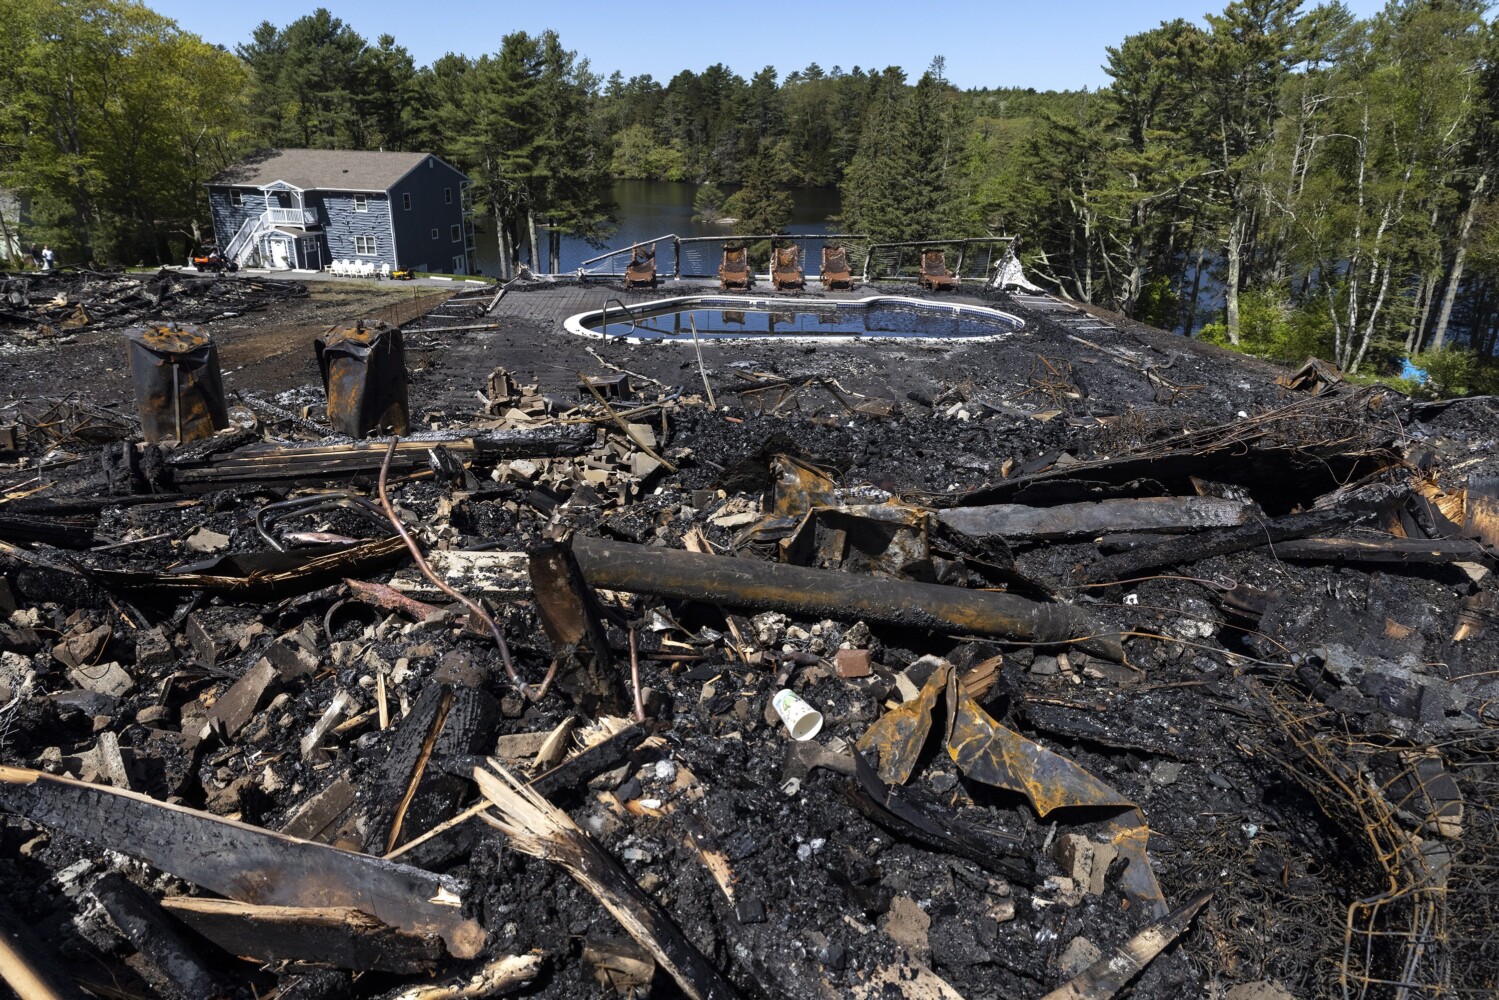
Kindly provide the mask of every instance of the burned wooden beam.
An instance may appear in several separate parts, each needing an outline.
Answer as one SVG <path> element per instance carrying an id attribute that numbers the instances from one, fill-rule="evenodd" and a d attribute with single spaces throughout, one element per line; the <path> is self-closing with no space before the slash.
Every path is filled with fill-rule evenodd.
<path id="1" fill-rule="evenodd" d="M 1391 536 L 1386 538 L 1339 538 L 1323 537 L 1296 539 L 1275 543 L 1274 553 L 1280 559 L 1326 562 L 1360 562 L 1426 564 L 1445 564 L 1464 561 L 1483 562 L 1490 558 L 1481 545 L 1475 542 L 1457 539 L 1449 540 L 1406 539 Z"/>
<path id="2" fill-rule="evenodd" d="M 703 956 L 656 901 L 641 889 L 623 868 L 565 814 L 507 772 L 475 769 L 474 778 L 484 796 L 491 802 L 498 819 L 483 814 L 484 820 L 504 832 L 516 850 L 558 863 L 605 906 L 636 942 L 643 946 L 672 977 L 689 1000 L 735 1000 L 740 995 L 722 974 Z"/>
<path id="3" fill-rule="evenodd" d="M 398 930 L 353 907 L 311 907 L 261 906 L 220 899 L 179 897 L 163 899 L 161 907 L 198 933 L 233 954 L 265 961 L 305 961 L 352 969 L 407 973 L 429 971 L 444 955 L 441 939 L 433 934 L 409 934 Z M 210 993 L 189 993 L 195 996 L 214 996 Z"/>
<path id="4" fill-rule="evenodd" d="M 1144 531 L 1172 534 L 1245 524 L 1253 518 L 1258 508 L 1248 501 L 1192 496 L 1108 500 L 1038 508 L 1012 504 L 957 508 L 938 512 L 938 520 L 951 529 L 975 538 L 1001 538 L 1008 541 L 1053 541 L 1095 537 L 1105 532 Z"/>
<path id="5" fill-rule="evenodd" d="M 611 670 L 612 656 L 602 624 L 597 599 L 587 584 L 572 552 L 561 545 L 546 545 L 529 554 L 529 574 L 538 612 L 558 664 L 557 683 L 587 714 L 619 713 L 623 702 L 618 682 L 619 672 Z"/>
<path id="6" fill-rule="evenodd" d="M 1108 1000 L 1117 994 L 1162 951 L 1184 933 L 1195 917 L 1213 897 L 1210 891 L 1201 893 L 1157 922 L 1143 929 L 1114 951 L 1090 965 L 1067 983 L 1046 995 L 1042 1000 Z"/>
<path id="7" fill-rule="evenodd" d="M 61 548 L 80 549 L 94 545 L 94 520 L 86 518 L 45 518 L 20 514 L 0 515 L 0 539 L 21 543 L 39 542 Z"/>
<path id="8" fill-rule="evenodd" d="M 159 976 L 185 997 L 216 997 L 228 993 L 218 978 L 181 933 L 180 926 L 170 919 L 156 899 L 117 872 L 111 872 L 100 878 L 90 890 L 122 933 L 146 959 Z"/>
<path id="9" fill-rule="evenodd" d="M 1135 578 L 1159 567 L 1190 564 L 1212 557 L 1342 529 L 1369 519 L 1371 512 L 1360 510 L 1319 510 L 1276 518 L 1257 523 L 1205 531 L 1164 541 L 1105 557 L 1084 568 L 1081 574 L 1083 582 L 1098 583 Z"/>
<path id="10" fill-rule="evenodd" d="M 540 974 L 545 957 L 540 951 L 533 951 L 524 955 L 503 955 L 485 964 L 476 970 L 469 970 L 442 981 L 406 987 L 386 1000 L 478 1000 L 503 995 L 521 988 Z"/>
<path id="11" fill-rule="evenodd" d="M 406 557 L 406 545 L 398 536 L 363 543 L 338 551 L 309 557 L 290 553 L 266 552 L 231 555 L 199 568 L 183 572 L 152 572 L 132 570 L 95 570 L 88 574 L 106 588 L 147 596 L 154 594 L 174 599 L 187 592 L 203 590 L 248 599 L 276 598 L 317 589 L 348 577 L 372 572 L 400 561 Z"/>
<path id="12" fill-rule="evenodd" d="M 292 837 L 305 840 L 315 840 L 356 802 L 356 790 L 348 774 L 344 772 L 319 791 L 305 799 L 281 826 L 281 832 Z"/>
<path id="13" fill-rule="evenodd" d="M 179 489 L 190 492 L 214 489 L 238 482 L 287 484 L 379 474 L 390 439 L 373 439 L 346 443 L 313 442 L 302 444 L 251 444 L 227 453 L 192 462 L 172 463 L 170 476 Z M 558 424 L 507 431 L 441 433 L 401 439 L 391 460 L 391 468 L 399 472 L 427 466 L 429 450 L 440 443 L 462 458 L 478 461 L 525 457 L 575 456 L 594 446 L 596 435 L 592 426 Z"/>
<path id="14" fill-rule="evenodd" d="M 55 945 L 45 945 L 34 936 L 30 927 L 23 923 L 4 900 L 0 900 L 0 976 L 20 1000 L 88 1000 L 93 995 L 78 988 L 57 963 Z"/>
<path id="15" fill-rule="evenodd" d="M 1122 659 L 1121 643 L 1113 632 L 1073 606 L 1041 603 L 1009 594 L 906 581 L 613 542 L 577 536 L 572 548 L 587 580 L 596 587 L 761 611 L 772 610 L 839 619 L 860 619 L 908 628 L 1008 637 L 1038 643 L 1076 642 L 1083 649 L 1117 661 Z"/>
<path id="16" fill-rule="evenodd" d="M 19 768 L 0 766 L 0 809 L 105 848 L 140 858 L 171 874 L 241 902 L 272 905 L 356 908 L 410 934 L 439 934 L 456 957 L 473 958 L 483 945 L 484 931 L 475 922 L 461 918 L 462 894 L 468 887 L 456 879 L 298 839 L 140 795 Z"/>

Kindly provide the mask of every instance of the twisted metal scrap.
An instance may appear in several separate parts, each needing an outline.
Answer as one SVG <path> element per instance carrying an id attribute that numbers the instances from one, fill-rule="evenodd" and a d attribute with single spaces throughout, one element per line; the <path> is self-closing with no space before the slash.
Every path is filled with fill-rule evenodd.
<path id="1" fill-rule="evenodd" d="M 1345 999 L 1493 996 L 1499 991 L 1499 901 L 1493 888 L 1499 875 L 1499 820 L 1490 804 L 1499 771 L 1499 753 L 1491 732 L 1475 731 L 1450 738 L 1440 747 L 1405 748 L 1400 755 L 1408 769 L 1381 785 L 1361 764 L 1373 754 L 1390 750 L 1346 731 L 1335 713 L 1286 685 L 1255 682 L 1250 691 L 1284 741 L 1284 749 L 1257 748 L 1273 756 L 1318 803 L 1320 808 L 1368 851 L 1367 876 L 1374 884 L 1345 907 L 1341 953 L 1336 960 L 1339 986 Z M 1434 757 L 1458 777 L 1450 780 L 1462 796 L 1460 807 L 1431 785 L 1416 765 Z"/>

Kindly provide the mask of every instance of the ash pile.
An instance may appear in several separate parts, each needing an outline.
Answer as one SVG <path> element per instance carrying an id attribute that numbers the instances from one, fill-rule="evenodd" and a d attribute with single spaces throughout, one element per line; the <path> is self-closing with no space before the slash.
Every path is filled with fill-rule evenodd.
<path id="1" fill-rule="evenodd" d="M 27 345 L 44 342 L 63 344 L 86 330 L 116 329 L 167 316 L 179 322 L 202 323 L 262 309 L 287 299 L 306 295 L 306 286 L 302 282 L 250 277 L 205 276 L 164 269 L 154 274 L 65 269 L 0 276 L 0 345 Z"/>
<path id="2" fill-rule="evenodd" d="M 143 419 L 60 400 L 8 409 L 0 497 L 1 850 L 9 983 L 30 975 L 57 996 L 452 998 L 507 995 L 565 997 L 1083 998 L 1489 996 L 1499 987 L 1495 728 L 1499 695 L 1493 568 L 1499 529 L 1494 399 L 1423 405 L 1315 367 L 1253 391 L 1278 398 L 1225 421 L 1183 407 L 1103 417 L 1079 412 L 1064 363 L 1039 358 L 1027 398 L 882 400 L 748 366 L 684 389 L 608 371 L 581 380 L 575 397 L 546 396 L 501 370 L 417 432 L 392 381 L 342 382 L 333 338 L 322 347 L 328 415 L 253 400 L 223 413 L 168 407 Z M 370 369 L 401 363 L 362 328 L 341 342 Z M 812 414 L 782 405 L 827 390 Z M 947 491 L 959 468 L 985 483 Z"/>

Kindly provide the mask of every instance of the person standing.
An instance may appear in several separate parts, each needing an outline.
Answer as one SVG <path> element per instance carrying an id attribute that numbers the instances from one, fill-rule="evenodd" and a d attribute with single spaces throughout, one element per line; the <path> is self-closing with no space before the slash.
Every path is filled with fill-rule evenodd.
<path id="1" fill-rule="evenodd" d="M 33 243 L 30 249 L 29 253 L 33 266 L 37 268 L 42 268 L 42 254 L 41 247 Z"/>
<path id="2" fill-rule="evenodd" d="M 49 271 L 53 269 L 55 258 L 54 252 L 48 244 L 42 248 L 42 265 L 44 270 Z"/>

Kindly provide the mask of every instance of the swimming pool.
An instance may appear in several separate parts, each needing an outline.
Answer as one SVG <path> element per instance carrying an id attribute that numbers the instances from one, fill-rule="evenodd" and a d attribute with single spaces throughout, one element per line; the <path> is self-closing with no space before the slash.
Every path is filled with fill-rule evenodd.
<path id="1" fill-rule="evenodd" d="M 701 295 L 659 300 L 630 307 L 613 301 L 603 309 L 576 314 L 565 321 L 567 332 L 594 338 L 624 339 L 633 343 L 653 341 L 692 342 L 694 324 L 699 341 L 705 343 L 738 340 L 892 339 L 984 340 L 1006 336 L 1024 327 L 1021 318 L 983 306 L 950 304 L 896 296 L 877 296 L 854 301 L 826 301 Z"/>

